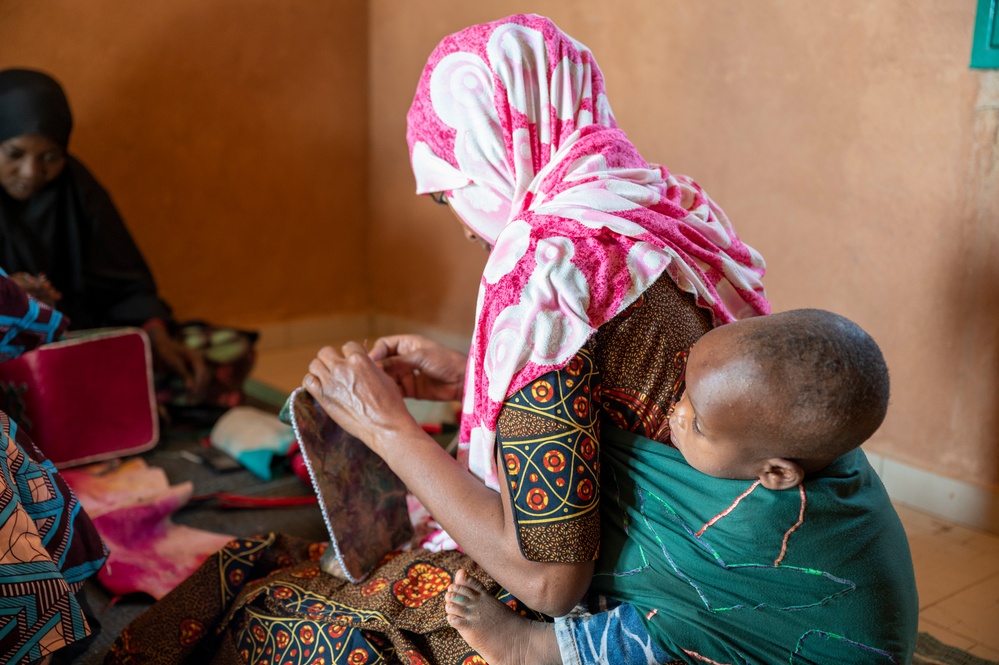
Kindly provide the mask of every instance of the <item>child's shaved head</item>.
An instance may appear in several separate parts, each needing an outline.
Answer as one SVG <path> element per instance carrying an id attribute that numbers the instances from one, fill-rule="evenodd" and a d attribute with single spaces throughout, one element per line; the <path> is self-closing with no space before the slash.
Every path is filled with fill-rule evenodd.
<path id="1" fill-rule="evenodd" d="M 711 330 L 691 349 L 686 372 L 686 389 L 670 417 L 671 440 L 690 465 L 710 476 L 741 479 L 757 478 L 769 489 L 787 489 L 800 483 L 806 474 L 816 472 L 869 438 L 885 419 L 889 396 L 889 376 L 882 353 L 871 337 L 850 320 L 827 311 L 804 309 L 738 321 Z"/>
<path id="2" fill-rule="evenodd" d="M 737 339 L 740 352 L 757 366 L 777 408 L 761 409 L 761 424 L 789 458 L 814 459 L 833 459 L 865 442 L 883 422 L 889 402 L 889 374 L 883 355 L 874 340 L 856 324 L 842 316 L 819 309 L 800 309 L 740 322 Z"/>

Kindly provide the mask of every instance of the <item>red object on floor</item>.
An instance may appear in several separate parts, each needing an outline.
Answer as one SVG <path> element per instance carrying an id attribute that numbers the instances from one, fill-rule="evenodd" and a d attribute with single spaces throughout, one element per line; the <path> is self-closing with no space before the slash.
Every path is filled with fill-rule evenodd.
<path id="1" fill-rule="evenodd" d="M 291 469 L 306 485 L 311 486 L 312 482 L 303 456 L 300 450 L 298 441 L 294 441 L 289 448 L 288 453 Z"/>

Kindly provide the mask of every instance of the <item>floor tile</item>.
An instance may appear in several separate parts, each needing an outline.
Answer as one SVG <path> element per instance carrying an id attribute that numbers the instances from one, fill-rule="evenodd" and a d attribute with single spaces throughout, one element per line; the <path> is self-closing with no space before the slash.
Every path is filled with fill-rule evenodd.
<path id="1" fill-rule="evenodd" d="M 978 643 L 999 650 L 999 573 L 989 578 L 934 605 L 923 612 L 922 616 L 928 621 L 957 634 L 972 638 Z"/>
<path id="2" fill-rule="evenodd" d="M 908 536 L 915 570 L 921 609 L 925 610 L 940 602 L 964 591 L 999 573 L 999 537 L 950 523 L 902 506 L 896 506 Z"/>
<path id="3" fill-rule="evenodd" d="M 960 635 L 933 623 L 921 615 L 919 620 L 918 631 L 928 633 L 940 641 L 950 646 L 966 650 L 974 646 L 978 643 L 976 639 Z"/>
<path id="4" fill-rule="evenodd" d="M 978 657 L 992 661 L 999 662 L 999 649 L 994 649 L 984 645 L 979 644 L 967 649 L 968 652 Z"/>

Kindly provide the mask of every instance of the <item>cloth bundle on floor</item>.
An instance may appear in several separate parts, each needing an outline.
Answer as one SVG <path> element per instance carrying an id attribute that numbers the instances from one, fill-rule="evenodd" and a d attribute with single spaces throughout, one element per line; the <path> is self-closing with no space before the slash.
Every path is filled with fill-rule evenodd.
<path id="1" fill-rule="evenodd" d="M 231 541 L 234 537 L 175 524 L 169 517 L 190 500 L 194 486 L 189 482 L 171 486 L 162 469 L 147 466 L 141 458 L 132 458 L 119 465 L 101 464 L 63 471 L 63 476 L 76 492 L 110 551 L 108 562 L 99 572 L 98 579 L 114 595 L 142 592 L 159 599 L 185 579 L 209 556 Z"/>

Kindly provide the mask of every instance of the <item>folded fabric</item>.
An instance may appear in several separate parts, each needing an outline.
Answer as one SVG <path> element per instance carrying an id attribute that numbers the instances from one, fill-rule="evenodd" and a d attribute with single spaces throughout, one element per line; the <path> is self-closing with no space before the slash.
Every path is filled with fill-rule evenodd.
<path id="1" fill-rule="evenodd" d="M 291 426 L 284 423 L 274 414 L 250 406 L 237 406 L 223 414 L 211 431 L 209 439 L 212 446 L 221 450 L 234 458 L 255 475 L 264 480 L 272 480 L 272 463 L 275 457 L 287 455 L 290 446 L 295 439 L 294 431 Z"/>
<path id="2" fill-rule="evenodd" d="M 147 466 L 142 458 L 132 458 L 118 465 L 98 464 L 64 471 L 63 476 L 76 493 L 110 551 L 108 562 L 99 572 L 98 579 L 114 596 L 143 591 L 158 600 L 190 575 L 205 559 L 235 537 L 174 524 L 169 517 L 190 500 L 194 487 L 189 481 L 171 487 L 163 469 Z"/>

